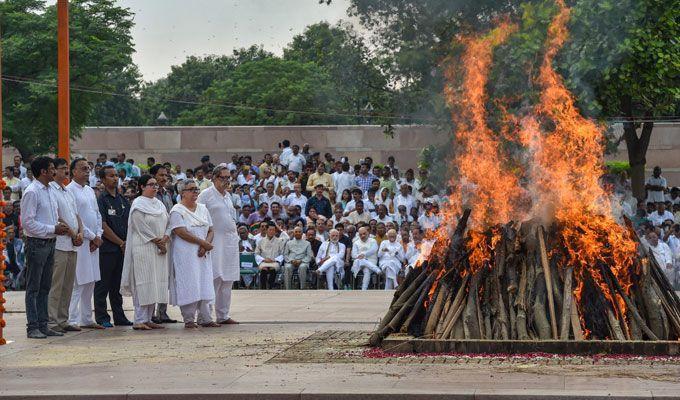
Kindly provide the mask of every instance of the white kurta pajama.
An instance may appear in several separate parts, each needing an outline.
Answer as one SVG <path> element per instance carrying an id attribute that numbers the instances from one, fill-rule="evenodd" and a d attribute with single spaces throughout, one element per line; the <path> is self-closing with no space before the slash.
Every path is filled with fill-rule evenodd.
<path id="1" fill-rule="evenodd" d="M 385 290 L 390 290 L 397 287 L 397 277 L 402 267 L 402 263 L 405 259 L 402 246 L 398 241 L 391 242 L 390 240 L 385 240 L 380 245 L 378 253 L 379 265 L 386 278 Z"/>
<path id="2" fill-rule="evenodd" d="M 81 219 L 83 227 L 83 244 L 77 248 L 76 273 L 74 285 L 69 308 L 69 325 L 80 326 L 92 325 L 95 323 L 92 317 L 92 306 L 95 282 L 100 281 L 99 250 L 90 251 L 90 243 L 97 237 L 101 237 L 103 233 L 102 220 L 99 210 L 95 193 L 89 186 L 82 186 L 73 180 L 66 188 L 73 196 L 75 200 L 77 212 Z"/>
<path id="3" fill-rule="evenodd" d="M 231 196 L 228 192 L 223 196 L 214 186 L 201 193 L 198 197 L 198 202 L 205 205 L 212 219 L 214 234 L 212 256 L 213 281 L 215 296 L 214 304 L 217 322 L 221 322 L 230 319 L 230 311 L 233 282 L 238 281 L 240 276 L 239 239 L 236 223 L 237 213 L 233 205 Z"/>
<path id="4" fill-rule="evenodd" d="M 192 212 L 182 204 L 177 204 L 171 209 L 168 230 L 173 233 L 171 247 L 171 259 L 173 271 L 170 284 L 170 304 L 179 306 L 185 323 L 194 322 L 198 310 L 200 323 L 206 323 L 211 321 L 208 305 L 215 297 L 213 282 L 213 276 L 212 255 L 210 251 L 202 257 L 198 257 L 199 245 L 185 241 L 173 232 L 177 228 L 184 228 L 192 235 L 201 239 L 206 239 L 210 228 L 213 224 L 207 208 L 202 204 L 197 204 L 196 210 Z"/>
<path id="5" fill-rule="evenodd" d="M 360 239 L 355 241 L 352 248 L 352 257 L 354 260 L 351 271 L 356 279 L 359 271 L 363 271 L 362 290 L 367 290 L 371 279 L 371 273 L 380 274 L 381 270 L 377 265 L 378 261 L 377 257 L 378 247 L 376 240 L 372 238 L 368 238 L 365 242 Z M 364 258 L 359 258 L 362 254 Z"/>
<path id="6" fill-rule="evenodd" d="M 152 239 L 161 238 L 167 233 L 168 215 L 164 204 L 158 199 L 141 196 L 134 200 L 131 206 L 130 213 L 120 293 L 126 296 L 132 296 L 135 309 L 135 324 L 150 322 L 156 303 L 167 304 L 169 299 L 168 289 L 169 275 L 168 254 L 160 254 Z"/>
<path id="7" fill-rule="evenodd" d="M 326 273 L 327 289 L 333 292 L 334 288 L 334 279 L 337 273 L 341 281 L 344 277 L 344 258 L 346 250 L 345 245 L 339 242 L 324 241 L 317 252 L 316 261 L 319 273 Z M 320 261 L 325 258 L 329 258 L 322 263 Z"/>

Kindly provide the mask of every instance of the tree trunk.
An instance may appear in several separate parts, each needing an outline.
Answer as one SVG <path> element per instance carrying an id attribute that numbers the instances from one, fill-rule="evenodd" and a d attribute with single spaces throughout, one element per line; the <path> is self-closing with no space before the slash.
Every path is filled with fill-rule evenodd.
<path id="1" fill-rule="evenodd" d="M 644 200 L 646 196 L 645 187 L 645 176 L 646 154 L 649 144 L 653 127 L 653 121 L 642 122 L 641 134 L 638 138 L 637 131 L 637 127 L 641 124 L 635 122 L 632 108 L 631 99 L 628 97 L 623 97 L 621 106 L 624 116 L 629 119 L 623 123 L 624 133 L 624 138 L 628 153 L 629 163 L 631 168 L 630 173 L 633 196 L 639 200 Z"/>

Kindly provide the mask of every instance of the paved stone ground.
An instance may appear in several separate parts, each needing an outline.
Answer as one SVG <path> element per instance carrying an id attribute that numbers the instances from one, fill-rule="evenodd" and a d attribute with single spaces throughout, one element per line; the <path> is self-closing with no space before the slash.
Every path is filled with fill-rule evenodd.
<path id="1" fill-rule="evenodd" d="M 193 399 L 232 398 L 348 398 L 354 395 L 361 398 L 465 398 L 470 399 L 503 398 L 680 398 L 680 360 L 675 358 L 456 356 L 397 356 L 374 351 L 363 345 L 390 302 L 391 292 L 267 291 L 238 291 L 233 296 L 233 316 L 244 323 L 236 326 L 186 331 L 180 323 L 162 331 L 138 332 L 123 328 L 83 332 L 49 340 L 29 341 L 25 337 L 22 293 L 8 293 L 7 336 L 11 343 L 0 348 L 0 397 L 29 399 L 49 396 L 60 398 L 152 399 L 189 398 Z M 172 308 L 173 317 L 179 317 L 178 310 Z"/>

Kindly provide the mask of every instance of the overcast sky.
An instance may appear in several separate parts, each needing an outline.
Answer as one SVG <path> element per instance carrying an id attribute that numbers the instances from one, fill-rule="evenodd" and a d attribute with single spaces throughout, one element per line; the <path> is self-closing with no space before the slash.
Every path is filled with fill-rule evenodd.
<path id="1" fill-rule="evenodd" d="M 118 0 L 120 5 L 131 9 L 136 15 L 133 36 L 137 52 L 134 56 L 134 61 L 138 65 L 145 80 L 155 80 L 166 75 L 170 70 L 171 65 L 179 64 L 189 55 L 230 54 L 233 48 L 247 47 L 253 44 L 262 44 L 266 50 L 279 54 L 295 35 L 303 32 L 306 26 L 323 20 L 334 23 L 341 19 L 347 20 L 346 12 L 350 0 L 334 0 L 330 6 L 318 4 L 317 0 Z"/>

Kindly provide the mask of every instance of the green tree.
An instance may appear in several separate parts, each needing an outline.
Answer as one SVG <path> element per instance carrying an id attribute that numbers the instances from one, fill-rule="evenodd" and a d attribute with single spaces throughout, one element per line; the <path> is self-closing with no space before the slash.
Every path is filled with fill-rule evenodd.
<path id="1" fill-rule="evenodd" d="M 284 50 L 284 59 L 302 62 L 313 62 L 328 73 L 332 78 L 337 88 L 338 103 L 343 110 L 357 115 L 355 123 L 364 124 L 368 118 L 361 115 L 391 113 L 391 106 L 390 101 L 394 93 L 388 86 L 387 78 L 381 73 L 377 58 L 373 58 L 363 41 L 351 26 L 339 24 L 332 26 L 326 22 L 321 22 L 307 27 L 303 33 L 294 37 L 292 42 Z"/>
<path id="2" fill-rule="evenodd" d="M 231 56 L 220 56 L 212 55 L 204 57 L 189 56 L 180 66 L 171 66 L 171 71 L 166 77 L 144 86 L 141 95 L 141 105 L 143 117 L 143 124 L 154 125 L 159 114 L 164 112 L 172 124 L 176 124 L 178 116 L 184 112 L 196 109 L 196 105 L 205 90 L 218 80 L 226 79 L 234 70 L 238 66 L 245 62 L 273 57 L 271 53 L 265 51 L 261 46 L 254 46 L 234 50 Z"/>
<path id="3" fill-rule="evenodd" d="M 651 119 L 657 116 L 672 115 L 680 103 L 680 47 L 679 43 L 680 0 L 573 0 L 568 3 L 571 8 L 570 39 L 556 61 L 556 66 L 577 98 L 581 111 L 589 117 L 605 120 L 625 118 L 623 139 L 627 145 L 635 197 L 644 197 L 644 180 L 645 156 L 654 125 Z M 504 15 L 518 22 L 521 29 L 496 51 L 493 70 L 488 89 L 490 99 L 503 101 L 509 112 L 522 112 L 522 108 L 530 106 L 538 99 L 533 80 L 540 62 L 547 27 L 556 10 L 553 0 L 516 1 L 412 0 L 351 0 L 350 13 L 358 17 L 363 26 L 374 33 L 373 44 L 378 47 L 380 56 L 389 61 L 390 79 L 400 82 L 400 101 L 415 111 L 421 103 L 443 118 L 446 111 L 440 95 L 443 83 L 434 69 L 445 56 L 456 58 L 455 35 L 486 31 L 493 24 L 495 18 Z M 490 101 L 491 116 L 497 118 L 499 109 Z"/>
<path id="4" fill-rule="evenodd" d="M 641 199 L 645 197 L 644 183 L 645 177 L 646 154 L 654 126 L 654 117 L 674 115 L 680 101 L 680 0 L 577 0 L 573 8 L 571 26 L 571 40 L 564 50 L 560 63 L 561 70 L 579 99 L 579 106 L 590 115 L 596 117 L 624 119 L 624 139 L 627 146 L 634 197 Z"/>
<path id="5" fill-rule="evenodd" d="M 202 95 L 200 101 L 205 104 L 195 109 L 182 112 L 178 119 L 178 124 L 192 125 L 196 124 L 217 125 L 300 125 L 320 123 L 336 123 L 343 122 L 343 118 L 339 117 L 334 120 L 325 115 L 326 111 L 336 109 L 335 88 L 329 75 L 313 63 L 303 63 L 275 58 L 266 58 L 261 60 L 245 62 L 237 67 L 226 79 L 215 82 Z M 294 112 L 303 109 L 304 113 Z"/>
<path id="6" fill-rule="evenodd" d="M 141 76 L 136 65 L 130 65 L 122 70 L 110 75 L 107 85 L 112 90 L 109 92 L 102 92 L 98 102 L 95 105 L 86 122 L 86 126 L 137 126 L 142 124 L 142 115 L 140 102 L 138 96 L 142 86 Z"/>
<path id="7" fill-rule="evenodd" d="M 56 6 L 47 6 L 43 0 L 6 0 L 0 4 L 0 26 L 3 42 L 3 77 L 10 80 L 3 83 L 4 145 L 14 146 L 25 157 L 35 153 L 54 151 L 56 146 L 57 120 L 56 71 L 57 59 L 57 29 Z M 111 74 L 127 69 L 132 63 L 131 56 L 134 51 L 130 31 L 133 25 L 132 13 L 127 9 L 116 6 L 113 0 L 72 0 L 70 4 L 70 29 L 71 85 L 75 87 L 114 90 Z M 103 100 L 101 94 L 74 90 L 71 94 L 71 136 L 76 137 L 94 109 L 95 104 Z"/>

